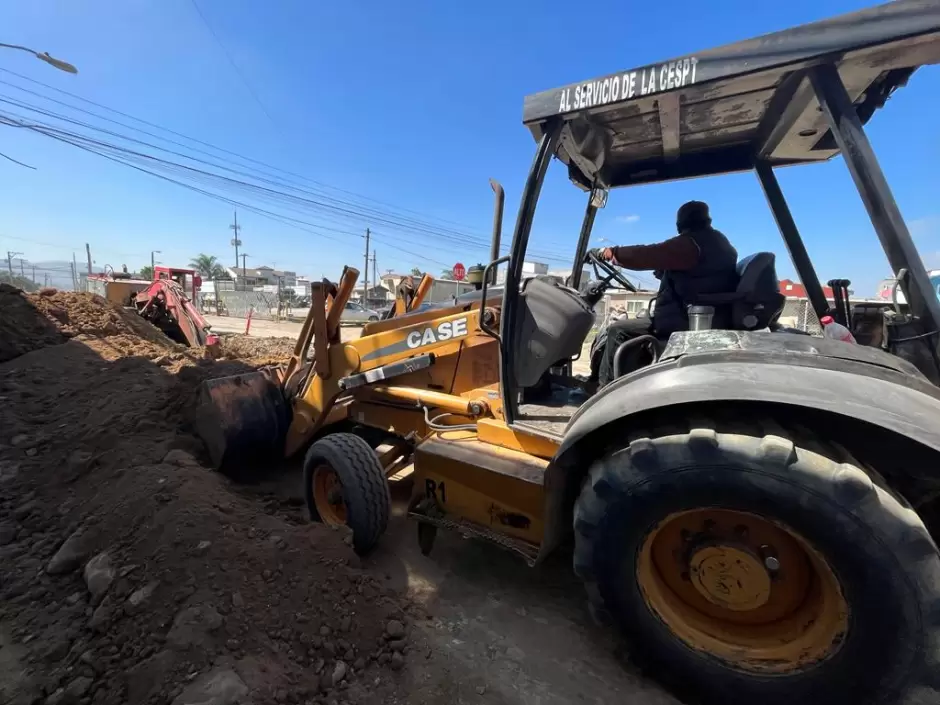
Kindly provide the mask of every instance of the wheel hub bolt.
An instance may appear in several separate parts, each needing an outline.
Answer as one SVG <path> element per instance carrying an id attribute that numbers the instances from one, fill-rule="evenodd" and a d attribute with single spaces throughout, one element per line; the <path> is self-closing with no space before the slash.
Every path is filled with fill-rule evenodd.
<path id="1" fill-rule="evenodd" d="M 780 569 L 780 564 L 779 559 L 773 556 L 768 556 L 764 558 L 764 564 L 767 570 L 771 572 L 776 572 Z"/>

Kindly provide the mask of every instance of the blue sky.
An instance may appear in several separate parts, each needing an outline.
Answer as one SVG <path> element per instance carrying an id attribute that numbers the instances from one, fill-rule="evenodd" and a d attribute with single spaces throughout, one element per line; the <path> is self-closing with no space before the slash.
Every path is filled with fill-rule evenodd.
<path id="1" fill-rule="evenodd" d="M 74 63 L 81 73 L 71 77 L 16 51 L 0 51 L 0 66 L 173 130 L 334 187 L 413 211 L 404 217 L 439 222 L 478 238 L 472 243 L 401 230 L 364 217 L 325 218 L 322 212 L 278 210 L 317 226 L 324 238 L 245 211 L 238 214 L 249 265 L 272 264 L 315 277 L 337 275 L 343 263 L 362 264 L 363 240 L 354 233 L 373 227 L 379 270 L 421 267 L 434 272 L 458 260 L 468 265 L 485 258 L 492 209 L 488 177 L 500 179 L 507 190 L 506 231 L 510 232 L 535 144 L 520 122 L 524 95 L 871 5 L 853 0 L 792 0 L 782 3 L 743 1 L 577 4 L 555 1 L 454 3 L 408 0 L 400 2 L 316 3 L 303 1 L 197 0 L 221 47 L 189 0 L 91 0 L 80 3 L 52 0 L 40 3 L 4 3 L 0 10 L 1 41 L 27 45 Z M 234 261 L 229 239 L 232 207 L 41 136 L 7 127 L 0 134 L 0 152 L 36 167 L 35 172 L 0 159 L 0 250 L 22 251 L 29 260 L 68 259 L 90 242 L 97 266 L 148 264 L 150 249 L 161 249 L 160 261 L 181 266 L 200 251 Z M 654 241 L 672 235 L 675 207 L 691 197 L 709 202 L 716 223 L 744 253 L 769 249 L 778 253 L 780 277 L 794 274 L 754 175 L 746 174 L 616 191 L 598 220 L 594 236 L 625 244 Z M 940 68 L 920 70 L 869 127 L 869 134 L 928 266 L 940 266 L 940 214 L 936 114 L 940 105 Z M 842 162 L 782 171 L 778 174 L 821 278 L 848 277 L 857 293 L 870 293 L 889 268 Z M 567 254 L 573 251 L 585 200 L 556 163 L 550 171 L 537 217 L 532 249 Z M 0 83 L 0 96 L 74 113 Z M 55 96 L 47 90 L 0 71 L 0 80 Z M 335 198 L 364 203 L 346 192 L 328 191 Z"/>

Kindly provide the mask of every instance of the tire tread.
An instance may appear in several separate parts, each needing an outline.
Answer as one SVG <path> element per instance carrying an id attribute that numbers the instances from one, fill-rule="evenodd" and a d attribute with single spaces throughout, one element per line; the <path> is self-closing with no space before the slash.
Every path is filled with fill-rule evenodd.
<path id="1" fill-rule="evenodd" d="M 883 525 L 895 538 L 899 557 L 926 600 L 924 624 L 931 629 L 919 670 L 907 684 L 898 702 L 921 702 L 924 693 L 932 694 L 934 703 L 940 700 L 940 652 L 940 559 L 936 545 L 922 521 L 902 497 L 888 487 L 881 475 L 851 455 L 845 448 L 826 442 L 804 427 L 786 425 L 772 418 L 717 422 L 692 418 L 687 435 L 675 436 L 674 425 L 628 434 L 629 444 L 598 460 L 592 466 L 574 510 L 575 549 L 574 571 L 585 583 L 592 614 L 608 615 L 610 611 L 603 601 L 594 555 L 607 506 L 621 493 L 628 493 L 631 486 L 672 465 L 677 456 L 667 448 L 676 444 L 684 444 L 693 457 L 706 464 L 717 454 L 761 460 L 766 472 L 792 479 L 798 473 L 802 482 L 869 525 Z"/>
<path id="2" fill-rule="evenodd" d="M 387 526 L 390 510 L 390 496 L 384 472 L 373 449 L 366 441 L 352 433 L 338 432 L 319 439 L 310 448 L 305 459 L 305 484 L 310 492 L 310 474 L 317 460 L 323 460 L 339 474 L 348 511 L 348 523 L 353 533 L 353 542 L 357 553 L 363 554 L 374 548 Z M 313 502 L 308 497 L 308 505 L 312 518 L 317 519 Z"/>

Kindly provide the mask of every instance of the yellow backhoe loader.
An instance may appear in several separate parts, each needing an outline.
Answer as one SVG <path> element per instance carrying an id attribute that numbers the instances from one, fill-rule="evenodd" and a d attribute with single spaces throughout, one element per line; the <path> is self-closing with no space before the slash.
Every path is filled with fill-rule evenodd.
<path id="1" fill-rule="evenodd" d="M 428 280 L 402 291 L 391 318 L 367 324 L 357 340 L 341 341 L 338 320 L 358 275 L 348 267 L 337 283 L 314 286 L 311 311 L 291 359 L 282 370 L 208 383 L 202 433 L 213 459 L 222 469 L 263 469 L 272 459 L 304 453 L 304 489 L 312 518 L 351 526 L 357 551 L 375 547 L 389 518 L 388 474 L 413 465 L 414 489 L 409 507 L 423 551 L 430 552 L 438 529 L 454 530 L 489 540 L 536 564 L 573 533 L 575 572 L 583 579 L 593 613 L 616 626 L 654 673 L 705 703 L 789 704 L 940 703 L 940 553 L 924 522 L 940 493 L 940 304 L 863 129 L 919 66 L 940 63 L 940 2 L 901 0 L 863 11 L 529 96 L 522 115 L 538 146 L 524 187 L 509 256 L 499 257 L 500 193 L 491 262 L 480 273 L 480 290 L 417 313 Z M 694 300 L 697 309 L 722 308 L 727 329 L 708 330 L 708 315 L 696 320 L 696 329 L 658 340 L 654 310 L 649 336 L 624 343 L 614 357 L 615 381 L 596 392 L 571 370 L 596 322 L 594 308 L 614 281 L 630 289 L 630 281 L 587 252 L 594 219 L 611 189 L 743 171 L 755 172 L 817 317 L 833 315 L 856 333 L 856 345 L 780 325 L 782 306 L 771 252 L 741 260 L 735 290 Z M 825 161 L 842 154 L 905 296 L 903 304 L 829 306 L 773 171 L 775 167 Z M 523 264 L 541 185 L 553 158 L 586 194 L 586 208 L 568 282 L 523 277 Z M 627 345 L 647 346 L 651 363 L 638 369 L 622 369 Z M 581 283 L 583 264 L 596 267 L 596 281 Z M 506 281 L 497 288 L 495 274 L 502 264 Z"/>

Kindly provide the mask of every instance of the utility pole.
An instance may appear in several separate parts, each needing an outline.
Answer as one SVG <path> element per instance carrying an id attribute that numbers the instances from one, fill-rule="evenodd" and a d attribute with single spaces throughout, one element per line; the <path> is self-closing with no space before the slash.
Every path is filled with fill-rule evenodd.
<path id="1" fill-rule="evenodd" d="M 242 269 L 243 285 L 245 285 L 246 272 L 246 268 L 245 261 L 248 256 L 251 256 L 248 254 L 244 254 L 240 255 L 242 259 Z"/>
<path id="2" fill-rule="evenodd" d="M 48 287 L 48 273 L 45 273 L 44 276 L 44 287 Z"/>
<path id="3" fill-rule="evenodd" d="M 32 280 L 34 283 L 38 283 L 36 280 L 36 268 L 34 264 L 32 267 Z"/>
<path id="4" fill-rule="evenodd" d="M 363 306 L 367 306 L 368 284 L 369 277 L 370 243 L 370 229 L 367 227 L 365 235 L 365 262 L 364 273 L 362 303 Z"/>
<path id="5" fill-rule="evenodd" d="M 238 268 L 239 258 L 239 248 L 242 244 L 239 238 L 239 233 L 241 228 L 238 224 L 237 219 L 237 208 L 234 212 L 234 223 L 228 226 L 233 232 L 234 234 L 231 240 L 231 244 L 235 250 L 235 261 L 236 269 Z"/>
<path id="6" fill-rule="evenodd" d="M 14 276 L 12 265 L 12 258 L 18 255 L 22 255 L 24 253 L 7 251 L 7 260 L 8 268 L 10 279 L 10 283 L 13 284 L 13 280 Z"/>
<path id="7" fill-rule="evenodd" d="M 25 279 L 25 272 L 24 261 L 21 255 L 20 260 L 21 277 Z"/>
<path id="8" fill-rule="evenodd" d="M 75 252 L 73 251 L 71 271 L 73 283 L 73 291 L 79 291 L 78 280 L 77 262 Z"/>
<path id="9" fill-rule="evenodd" d="M 90 251 L 90 247 L 88 243 L 86 243 L 87 270 L 87 272 L 90 276 L 93 273 L 92 268 L 92 260 Z"/>
<path id="10" fill-rule="evenodd" d="M 376 270 L 377 264 L 376 252 L 373 248 L 372 259 L 373 285 L 373 287 L 378 286 L 377 268 Z"/>

